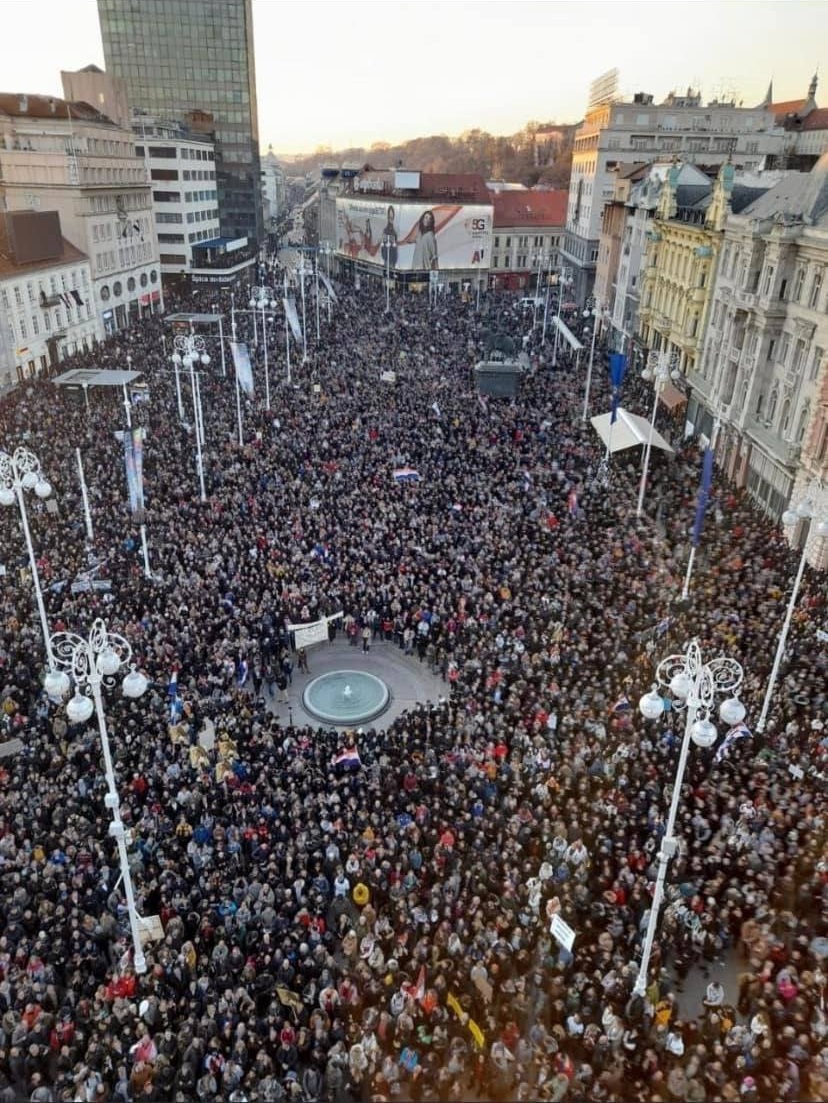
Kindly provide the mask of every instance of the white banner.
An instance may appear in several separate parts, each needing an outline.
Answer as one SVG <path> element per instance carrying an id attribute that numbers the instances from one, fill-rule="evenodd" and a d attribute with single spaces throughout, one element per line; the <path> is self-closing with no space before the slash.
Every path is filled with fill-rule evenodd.
<path id="1" fill-rule="evenodd" d="M 325 273 L 320 270 L 319 273 L 319 278 L 322 282 L 332 302 L 337 304 L 337 297 L 330 281 Z"/>
<path id="2" fill-rule="evenodd" d="M 315 622 L 310 622 L 294 624 L 288 624 L 288 631 L 294 633 L 296 648 L 307 647 L 317 643 L 328 642 L 328 626 L 330 621 L 342 618 L 343 614 L 341 611 L 331 616 L 323 618 Z"/>
<path id="3" fill-rule="evenodd" d="M 232 354 L 236 373 L 241 389 L 249 396 L 253 396 L 254 390 L 253 373 L 248 350 L 245 342 L 231 342 Z"/>
<path id="4" fill-rule="evenodd" d="M 294 301 L 286 296 L 283 299 L 283 304 L 289 324 L 295 340 L 298 344 L 302 343 L 302 333 Z"/>

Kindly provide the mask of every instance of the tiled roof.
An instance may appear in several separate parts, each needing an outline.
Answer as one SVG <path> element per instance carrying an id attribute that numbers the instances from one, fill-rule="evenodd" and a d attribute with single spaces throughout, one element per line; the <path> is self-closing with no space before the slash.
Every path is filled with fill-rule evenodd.
<path id="1" fill-rule="evenodd" d="M 25 275 L 30 273 L 74 263 L 88 259 L 86 255 L 79 250 L 66 239 L 62 238 L 63 249 L 61 255 L 41 261 L 23 264 L 19 264 L 15 259 L 9 240 L 4 219 L 0 217 L 0 279 Z"/>
<path id="2" fill-rule="evenodd" d="M 427 196 L 433 198 L 451 197 L 455 192 L 458 199 L 468 202 L 487 204 L 491 201 L 490 195 L 482 175 L 469 173 L 428 173 L 422 172 L 421 177 L 420 192 L 423 197 Z"/>
<path id="3" fill-rule="evenodd" d="M 96 110 L 85 102 L 68 102 L 56 97 L 52 97 L 19 93 L 0 93 L 0 114 L 18 118 L 57 119 L 71 119 L 106 123 L 113 125 L 110 119 Z"/>
<path id="4" fill-rule="evenodd" d="M 494 226 L 499 227 L 524 225 L 540 227 L 545 226 L 561 226 L 565 225 L 568 196 L 568 191 L 563 189 L 544 192 L 521 192 L 509 191 L 490 194 L 494 209 Z"/>
<path id="5" fill-rule="evenodd" d="M 769 104 L 767 109 L 773 113 L 776 118 L 783 118 L 791 114 L 796 114 L 807 104 L 808 100 L 804 98 L 792 101 L 785 101 Z"/>
<path id="6" fill-rule="evenodd" d="M 828 129 L 828 108 L 817 108 L 808 114 L 801 126 L 801 131 L 818 130 L 824 130 Z"/>

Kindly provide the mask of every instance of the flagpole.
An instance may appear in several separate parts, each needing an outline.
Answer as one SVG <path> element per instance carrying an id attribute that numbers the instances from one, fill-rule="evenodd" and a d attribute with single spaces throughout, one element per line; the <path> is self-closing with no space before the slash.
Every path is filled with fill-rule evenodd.
<path id="1" fill-rule="evenodd" d="M 697 537 L 695 530 L 696 526 L 694 524 L 694 532 L 681 597 L 682 602 L 688 598 L 689 590 L 697 545 L 701 534 L 700 529 Z M 714 453 L 721 423 L 719 418 L 715 418 L 711 440 L 709 446 L 709 450 Z M 701 496 L 697 510 L 702 509 L 702 521 L 706 509 L 709 486 L 705 492 L 704 483 L 705 477 L 703 472 L 700 494 L 705 494 L 704 502 L 702 506 Z"/>
<path id="2" fill-rule="evenodd" d="M 82 459 L 80 449 L 76 447 L 76 456 L 79 470 L 80 484 L 85 517 L 86 530 L 88 542 L 92 543 L 94 539 L 94 535 L 84 474 Z"/>
<path id="3" fill-rule="evenodd" d="M 222 316 L 219 314 L 219 335 L 221 351 L 221 359 L 222 373 L 223 377 L 226 377 L 226 368 L 225 355 L 223 331 L 223 323 Z"/>
<path id="4" fill-rule="evenodd" d="M 288 289 L 287 278 L 287 272 L 285 272 L 284 279 L 284 295 L 285 327 L 286 356 L 287 376 L 287 382 L 289 386 L 292 382 L 291 373 L 290 348 L 287 305 L 287 293 Z"/>
<path id="5" fill-rule="evenodd" d="M 239 442 L 240 447 L 244 447 L 243 434 L 241 398 L 238 370 L 235 361 L 235 350 L 234 353 L 234 369 L 237 411 Z M 237 336 L 235 316 L 235 311 L 234 294 L 231 294 L 231 330 L 234 349 L 237 342 Z"/>

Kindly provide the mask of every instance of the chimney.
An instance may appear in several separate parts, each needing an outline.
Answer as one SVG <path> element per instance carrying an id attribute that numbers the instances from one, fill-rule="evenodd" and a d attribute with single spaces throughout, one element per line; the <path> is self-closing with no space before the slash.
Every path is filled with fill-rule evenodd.
<path id="1" fill-rule="evenodd" d="M 21 114 L 25 114 L 28 110 L 28 99 L 26 95 L 22 94 L 19 97 L 19 110 Z"/>
<path id="2" fill-rule="evenodd" d="M 48 101 L 49 103 L 50 111 L 53 116 L 56 112 L 56 108 L 55 99 L 51 96 Z"/>

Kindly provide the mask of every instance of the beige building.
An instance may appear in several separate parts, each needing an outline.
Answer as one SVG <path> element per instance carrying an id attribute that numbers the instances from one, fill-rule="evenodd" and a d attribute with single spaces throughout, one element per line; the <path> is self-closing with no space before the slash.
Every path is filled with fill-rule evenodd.
<path id="1" fill-rule="evenodd" d="M 152 212 L 152 195 L 144 162 L 136 156 L 134 136 L 88 104 L 44 96 L 0 94 L 0 197 L 5 210 L 53 210 L 59 212 L 62 233 L 76 248 L 89 257 L 92 271 L 94 306 L 105 333 L 114 333 L 145 313 L 163 309 L 159 257 Z"/>

